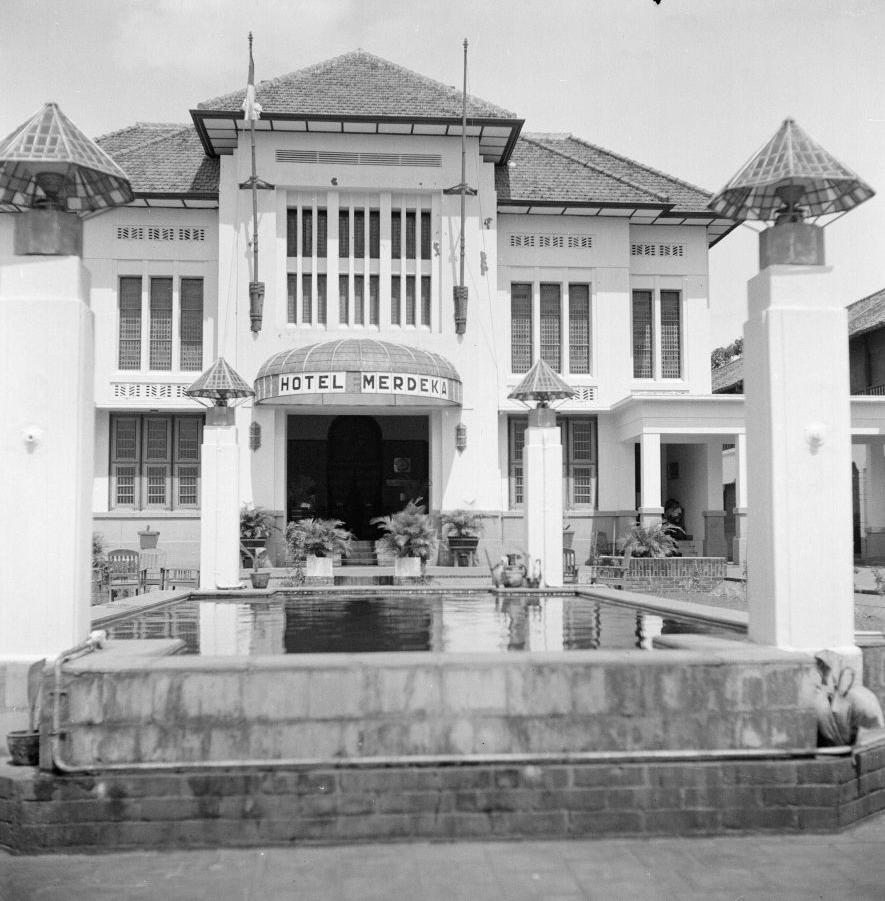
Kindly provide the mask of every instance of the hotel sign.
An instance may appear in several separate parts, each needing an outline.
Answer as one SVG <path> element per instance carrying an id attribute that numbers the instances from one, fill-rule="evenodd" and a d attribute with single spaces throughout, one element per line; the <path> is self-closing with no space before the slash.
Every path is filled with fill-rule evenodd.
<path id="1" fill-rule="evenodd" d="M 381 395 L 421 398 L 438 401 L 460 403 L 460 383 L 448 378 L 404 372 L 371 371 L 365 372 L 327 371 L 292 374 L 280 374 L 277 389 L 273 396 L 322 395 L 348 394 Z"/>

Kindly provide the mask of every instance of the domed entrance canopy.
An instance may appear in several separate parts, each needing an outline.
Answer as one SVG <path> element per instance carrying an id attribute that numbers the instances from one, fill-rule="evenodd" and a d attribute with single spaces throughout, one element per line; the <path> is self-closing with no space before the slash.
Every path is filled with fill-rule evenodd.
<path id="1" fill-rule="evenodd" d="M 255 380 L 256 402 L 291 405 L 303 404 L 337 406 L 461 406 L 462 386 L 459 374 L 451 363 L 439 354 L 376 339 L 360 338 L 338 340 L 282 351 L 269 358 L 261 367 Z"/>

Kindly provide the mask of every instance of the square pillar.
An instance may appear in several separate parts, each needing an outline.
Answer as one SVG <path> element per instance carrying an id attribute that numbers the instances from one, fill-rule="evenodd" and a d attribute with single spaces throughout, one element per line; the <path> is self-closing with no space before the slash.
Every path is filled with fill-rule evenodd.
<path id="1" fill-rule="evenodd" d="M 201 521 L 200 588 L 204 590 L 239 588 L 240 542 L 239 537 L 239 450 L 233 408 L 216 406 L 209 409 L 206 415 L 201 452 Z"/>
<path id="2" fill-rule="evenodd" d="M 523 451 L 525 490 L 526 548 L 530 558 L 528 565 L 540 558 L 543 583 L 553 588 L 563 585 L 562 536 L 562 451 L 560 430 L 555 424 L 555 412 L 548 408 L 539 408 L 530 412 Z"/>
<path id="3" fill-rule="evenodd" d="M 640 436 L 640 476 L 641 480 L 640 493 L 640 522 L 642 526 L 647 527 L 660 521 L 663 515 L 661 469 L 661 437 L 659 433 L 644 433 Z"/>
<path id="4" fill-rule="evenodd" d="M 721 440 L 717 439 L 706 443 L 706 464 L 705 468 L 707 481 L 706 508 L 702 513 L 704 520 L 703 556 L 727 557 L 724 527 L 725 512 L 722 508 L 722 475 L 723 469 Z"/>
<path id="5" fill-rule="evenodd" d="M 748 510 L 748 589 L 750 638 L 758 643 L 811 652 L 827 649 L 846 654 L 860 654 L 854 646 L 854 617 L 849 370 L 846 312 L 828 277 L 830 270 L 821 266 L 770 265 L 749 282 L 744 357 L 748 472 L 751 504 Z"/>

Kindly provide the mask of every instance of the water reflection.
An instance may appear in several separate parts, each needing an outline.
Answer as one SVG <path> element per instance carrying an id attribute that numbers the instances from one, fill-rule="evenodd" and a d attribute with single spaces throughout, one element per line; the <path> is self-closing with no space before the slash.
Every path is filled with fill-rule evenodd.
<path id="1" fill-rule="evenodd" d="M 114 624 L 108 629 L 111 639 L 180 638 L 186 643 L 185 653 L 212 655 L 273 655 L 285 653 L 364 652 L 374 651 L 501 652 L 652 648 L 657 635 L 680 632 L 712 632 L 714 628 L 583 598 L 546 596 L 486 594 L 433 594 L 409 596 L 349 595 L 279 596 L 273 599 L 250 601 L 185 601 Z"/>

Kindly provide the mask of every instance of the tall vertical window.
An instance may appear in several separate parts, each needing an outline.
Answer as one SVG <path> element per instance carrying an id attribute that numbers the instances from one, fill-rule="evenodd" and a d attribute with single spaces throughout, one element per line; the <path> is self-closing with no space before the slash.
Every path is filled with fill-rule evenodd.
<path id="1" fill-rule="evenodd" d="M 561 431 L 564 451 L 563 458 L 563 501 L 565 509 L 595 508 L 597 488 L 596 447 L 596 417 L 557 417 L 557 424 Z M 508 463 L 510 507 L 518 507 L 524 505 L 524 449 L 527 418 L 523 416 L 514 416 L 509 419 Z"/>
<path id="2" fill-rule="evenodd" d="M 349 279 L 347 275 L 339 275 L 339 322 L 343 325 L 349 323 Z"/>
<path id="3" fill-rule="evenodd" d="M 339 258 L 347 258 L 350 254 L 350 237 L 349 233 L 350 221 L 350 210 L 344 209 L 339 211 L 339 225 L 338 234 L 339 250 L 338 254 Z"/>
<path id="4" fill-rule="evenodd" d="M 119 296 L 119 331 L 118 366 L 120 370 L 137 370 L 141 368 L 141 334 L 142 312 L 142 277 L 122 277 L 120 281 Z"/>
<path id="5" fill-rule="evenodd" d="M 354 275 L 354 325 L 365 325 L 365 279 L 364 275 Z"/>
<path id="6" fill-rule="evenodd" d="M 317 210 L 317 229 L 316 256 L 319 258 L 327 258 L 328 224 L 327 210 L 323 208 Z"/>
<path id="7" fill-rule="evenodd" d="M 287 241 L 287 257 L 295 257 L 298 255 L 298 244 L 297 240 L 298 226 L 298 211 L 290 208 L 287 212 L 287 231 L 286 235 Z"/>
<path id="8" fill-rule="evenodd" d="M 421 324 L 425 326 L 430 326 L 431 310 L 431 280 L 430 276 L 421 276 Z"/>
<path id="9" fill-rule="evenodd" d="M 661 372 L 662 378 L 680 378 L 682 373 L 681 368 L 681 295 L 679 291 L 671 290 L 662 290 L 660 294 L 661 312 Z"/>
<path id="10" fill-rule="evenodd" d="M 391 324 L 396 325 L 401 325 L 401 276 L 395 275 L 391 277 Z"/>
<path id="11" fill-rule="evenodd" d="M 302 275 L 302 299 L 301 324 L 311 324 L 313 321 L 313 305 L 312 301 L 313 295 L 312 285 L 313 283 L 313 278 L 311 274 L 306 273 Z"/>
<path id="12" fill-rule="evenodd" d="M 416 281 L 415 276 L 409 275 L 405 278 L 406 286 L 406 300 L 405 302 L 406 324 L 411 325 L 416 325 Z"/>
<path id="13" fill-rule="evenodd" d="M 633 369 L 635 378 L 677 379 L 682 377 L 682 335 L 681 292 L 677 290 L 661 290 L 656 298 L 653 290 L 634 290 L 633 295 Z"/>
<path id="14" fill-rule="evenodd" d="M 531 367 L 533 359 L 532 306 L 532 285 L 527 283 L 513 283 L 511 287 L 511 368 L 514 373 L 527 373 Z"/>
<path id="15" fill-rule="evenodd" d="M 309 258 L 313 257 L 313 213 L 312 209 L 302 209 L 301 236 L 301 253 L 302 257 Z"/>
<path id="16" fill-rule="evenodd" d="M 180 284 L 180 368 L 184 371 L 202 371 L 203 337 L 203 278 L 182 278 Z"/>
<path id="17" fill-rule="evenodd" d="M 380 259 L 380 210 L 370 210 L 369 215 L 369 257 L 372 259 Z"/>
<path id="18" fill-rule="evenodd" d="M 297 321 L 297 275 L 290 273 L 287 277 L 287 322 L 295 324 Z"/>
<path id="19" fill-rule="evenodd" d="M 394 260 L 399 259 L 402 255 L 402 210 L 393 210 L 391 216 L 391 256 Z"/>
<path id="20" fill-rule="evenodd" d="M 149 369 L 154 370 L 172 370 L 172 301 L 173 279 L 165 277 L 151 277 L 150 282 L 149 362 Z"/>
<path id="21" fill-rule="evenodd" d="M 416 240 L 416 212 L 412 210 L 406 212 L 405 217 L 406 251 L 405 256 L 409 259 L 416 259 L 417 255 Z"/>
<path id="22" fill-rule="evenodd" d="M 360 259 L 365 257 L 365 212 L 362 210 L 354 210 L 354 245 L 353 254 L 355 258 Z"/>
<path id="23" fill-rule="evenodd" d="M 633 292 L 632 304 L 633 312 L 633 369 L 634 378 L 652 378 L 654 374 L 654 358 L 653 301 L 652 292 L 647 290 L 638 290 Z"/>
<path id="24" fill-rule="evenodd" d="M 199 504 L 200 455 L 202 418 L 198 416 L 127 415 L 111 416 L 111 459 L 110 464 L 111 506 L 138 509 L 166 509 L 197 508 Z"/>
<path id="25" fill-rule="evenodd" d="M 317 324 L 327 324 L 327 276 L 319 273 L 316 277 L 316 306 L 317 316 L 316 320 Z"/>
<path id="26" fill-rule="evenodd" d="M 561 287 L 557 284 L 540 284 L 540 356 L 555 372 L 562 372 L 561 354 L 562 346 L 562 328 Z"/>
<path id="27" fill-rule="evenodd" d="M 429 211 L 422 211 L 421 216 L 421 260 L 431 260 L 431 216 Z"/>
<path id="28" fill-rule="evenodd" d="M 375 275 L 371 275 L 369 279 L 370 294 L 369 313 L 369 321 L 370 325 L 379 325 L 380 319 L 380 291 L 379 276 Z"/>
<path id="29" fill-rule="evenodd" d="M 569 318 L 568 322 L 569 336 L 569 371 L 574 374 L 589 374 L 591 369 L 590 314 L 590 296 L 588 284 L 569 284 Z"/>

